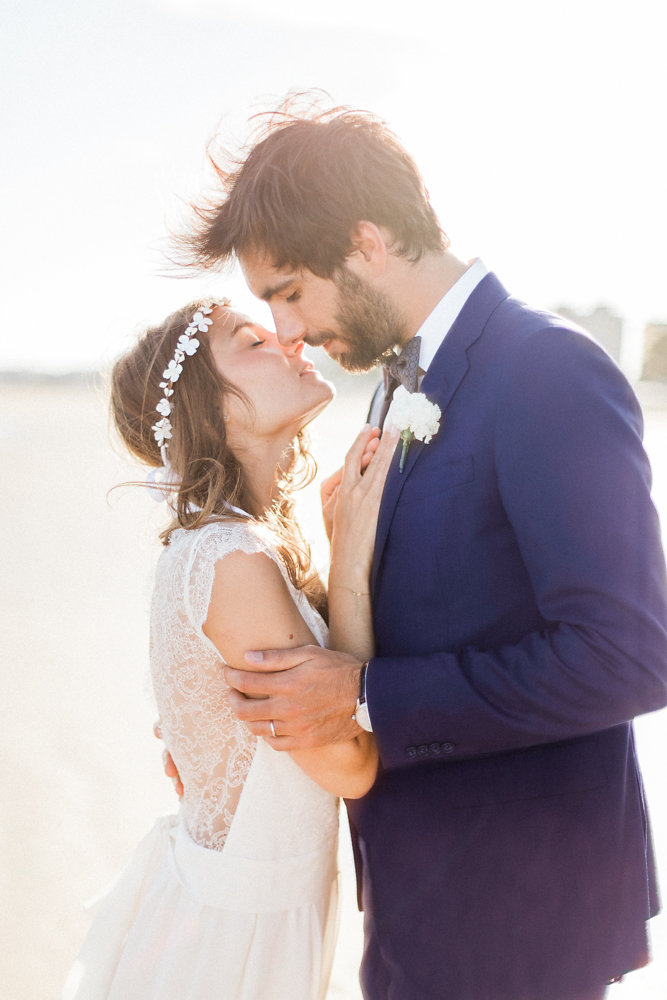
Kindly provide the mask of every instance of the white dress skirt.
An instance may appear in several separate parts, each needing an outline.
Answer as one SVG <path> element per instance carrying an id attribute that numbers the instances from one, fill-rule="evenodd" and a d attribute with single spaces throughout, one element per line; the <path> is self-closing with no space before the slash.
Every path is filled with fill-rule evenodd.
<path id="1" fill-rule="evenodd" d="M 221 852 L 202 847 L 192 840 L 181 817 L 169 816 L 158 820 L 107 894 L 94 904 L 94 922 L 65 986 L 62 1000 L 270 1000 L 323 1000 L 326 994 L 337 932 L 337 878 L 335 838 L 310 846 L 307 833 L 331 825 L 331 816 L 322 817 L 322 804 L 311 800 L 320 792 L 287 756 L 259 742 L 225 847 Z M 304 821 L 304 853 L 284 855 L 281 851 L 281 828 L 290 826 L 290 809 Z M 312 810 L 304 800 L 301 779 L 313 787 L 304 789 Z M 255 821 L 263 816 L 264 828 Z M 269 840 L 273 850 L 263 850 Z"/>
<path id="2" fill-rule="evenodd" d="M 67 980 L 62 1000 L 324 1000 L 330 974 L 337 931 L 337 867 L 338 801 L 309 778 L 286 753 L 274 750 L 233 716 L 219 653 L 203 632 L 217 562 L 236 550 L 270 557 L 279 565 L 295 602 L 317 641 L 326 642 L 326 626 L 286 576 L 271 538 L 253 523 L 214 523 L 193 531 L 176 530 L 158 562 L 151 614 L 151 670 L 163 736 L 183 780 L 185 795 L 179 815 L 158 819 L 110 890 L 94 904 L 94 922 Z"/>

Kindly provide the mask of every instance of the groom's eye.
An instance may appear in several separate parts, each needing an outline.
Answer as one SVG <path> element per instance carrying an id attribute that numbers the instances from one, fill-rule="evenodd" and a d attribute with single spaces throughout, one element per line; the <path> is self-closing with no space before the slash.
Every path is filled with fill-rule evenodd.
<path id="1" fill-rule="evenodd" d="M 286 298 L 286 302 L 291 303 L 295 302 L 297 301 L 299 297 L 299 293 L 298 291 L 294 291 Z"/>

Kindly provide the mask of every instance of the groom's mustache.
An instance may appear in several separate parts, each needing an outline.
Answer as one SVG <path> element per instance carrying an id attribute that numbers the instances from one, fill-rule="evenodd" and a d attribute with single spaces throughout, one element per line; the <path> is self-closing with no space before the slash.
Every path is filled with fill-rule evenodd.
<path id="1" fill-rule="evenodd" d="M 339 334 L 337 334 L 332 331 L 322 331 L 312 334 L 307 334 L 303 339 L 306 344 L 312 347 L 320 347 L 327 342 L 333 339 L 342 339 Z"/>

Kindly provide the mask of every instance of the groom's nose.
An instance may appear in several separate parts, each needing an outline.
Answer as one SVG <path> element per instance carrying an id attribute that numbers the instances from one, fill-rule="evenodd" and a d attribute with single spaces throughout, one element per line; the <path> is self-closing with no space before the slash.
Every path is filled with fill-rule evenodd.
<path id="1" fill-rule="evenodd" d="M 277 336 L 280 343 L 286 349 L 292 348 L 298 343 L 303 341 L 307 330 L 307 326 L 301 318 L 290 311 L 277 308 L 272 308 L 272 312 Z"/>

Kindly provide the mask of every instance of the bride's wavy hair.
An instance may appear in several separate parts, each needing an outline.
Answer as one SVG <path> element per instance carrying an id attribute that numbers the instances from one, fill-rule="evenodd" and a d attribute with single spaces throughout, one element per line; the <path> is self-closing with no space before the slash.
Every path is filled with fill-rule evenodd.
<path id="1" fill-rule="evenodd" d="M 241 517 L 229 509 L 229 505 L 258 513 L 241 465 L 228 444 L 223 410 L 225 396 L 234 395 L 252 409 L 252 401 L 217 370 L 207 334 L 197 333 L 200 345 L 195 354 L 186 358 L 171 401 L 172 436 L 168 445 L 168 458 L 177 482 L 168 489 L 172 521 L 159 536 L 166 546 L 173 530 L 178 527 L 191 530 L 209 522 Z M 152 428 L 159 418 L 155 408 L 163 396 L 164 371 L 174 356 L 178 340 L 200 305 L 194 302 L 171 314 L 162 324 L 148 328 L 130 350 L 116 361 L 111 374 L 110 408 L 112 420 L 123 443 L 136 459 L 154 469 L 162 467 L 162 456 Z M 276 498 L 271 508 L 258 516 L 274 533 L 290 580 L 322 614 L 326 611 L 326 594 L 312 563 L 310 550 L 295 520 L 293 492 L 313 480 L 317 467 L 308 449 L 308 438 L 302 429 L 291 442 L 290 451 L 277 474 Z"/>

